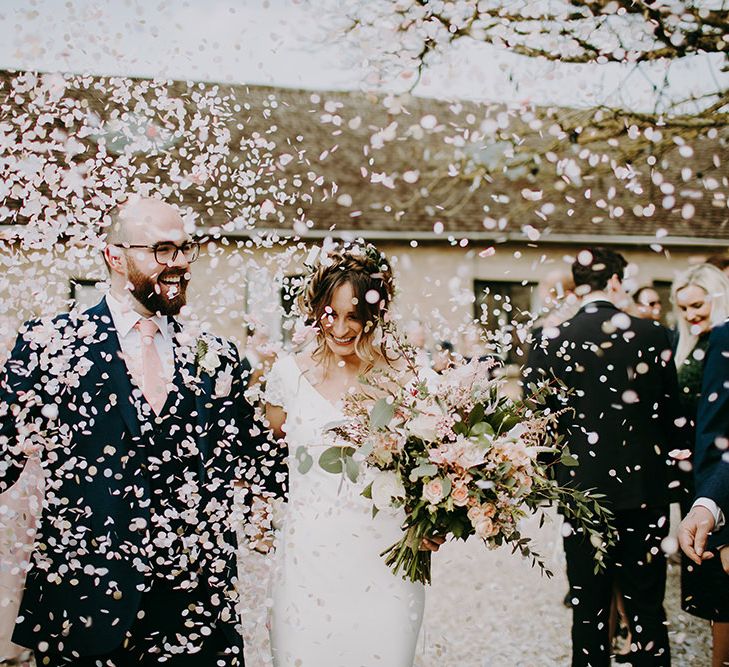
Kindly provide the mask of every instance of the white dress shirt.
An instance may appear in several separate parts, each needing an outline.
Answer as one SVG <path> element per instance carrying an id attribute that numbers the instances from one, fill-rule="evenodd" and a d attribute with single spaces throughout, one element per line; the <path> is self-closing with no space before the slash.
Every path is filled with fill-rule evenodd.
<path id="1" fill-rule="evenodd" d="M 144 317 L 136 312 L 128 302 L 119 299 L 110 293 L 106 293 L 106 300 L 119 341 L 123 357 L 129 371 L 137 384 L 141 387 L 142 369 L 142 337 L 134 325 Z M 154 337 L 154 343 L 161 361 L 165 382 L 169 385 L 173 379 L 175 366 L 172 325 L 166 316 L 155 315 L 151 319 L 158 325 L 158 330 Z"/>
<path id="2" fill-rule="evenodd" d="M 715 501 L 706 497 L 699 497 L 694 502 L 692 507 L 701 506 L 705 508 L 711 512 L 715 521 L 714 531 L 722 528 L 725 522 L 725 519 L 721 510 Z"/>

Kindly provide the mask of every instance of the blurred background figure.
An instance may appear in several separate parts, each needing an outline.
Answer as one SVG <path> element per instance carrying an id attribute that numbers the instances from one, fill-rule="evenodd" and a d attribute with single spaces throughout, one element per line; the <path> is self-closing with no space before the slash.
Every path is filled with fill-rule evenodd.
<path id="1" fill-rule="evenodd" d="M 671 297 L 678 324 L 677 329 L 678 335 L 675 354 L 681 403 L 685 414 L 694 430 L 701 392 L 704 364 L 712 326 L 723 323 L 729 316 L 729 277 L 714 265 L 706 263 L 694 267 L 679 275 L 672 284 Z M 724 572 L 719 558 L 710 559 L 698 566 L 682 554 L 681 575 L 681 598 L 683 611 L 711 622 L 713 643 L 713 665 L 729 665 L 729 577 Z M 679 500 L 683 517 L 690 511 L 695 494 L 694 476 L 689 451 L 675 455 L 678 461 L 676 478 L 678 482 Z"/>
<path id="2" fill-rule="evenodd" d="M 437 343 L 433 354 L 432 367 L 435 372 L 439 374 L 452 367 L 455 361 L 454 350 L 454 345 L 449 341 L 445 340 Z"/>
<path id="3" fill-rule="evenodd" d="M 635 315 L 643 319 L 649 319 L 660 322 L 662 315 L 662 305 L 660 296 L 653 286 L 649 285 L 639 288 L 633 295 L 633 299 L 635 303 Z"/>
<path id="4" fill-rule="evenodd" d="M 539 315 L 534 324 L 533 333 L 538 334 L 543 328 L 553 328 L 570 318 L 576 313 L 579 307 L 579 300 L 575 294 L 575 286 L 573 278 L 568 269 L 557 269 L 552 271 L 538 284 L 537 291 L 538 304 L 535 312 Z"/>
<path id="5" fill-rule="evenodd" d="M 250 375 L 248 385 L 252 386 L 258 383 L 272 365 L 281 351 L 281 345 L 271 340 L 270 332 L 266 326 L 252 319 L 248 327 L 244 354 L 241 362 L 250 366 L 249 371 Z"/>
<path id="6" fill-rule="evenodd" d="M 707 258 L 706 263 L 715 266 L 729 277 L 729 251 L 717 254 L 711 256 Z"/>
<path id="7" fill-rule="evenodd" d="M 460 331 L 458 338 L 458 351 L 466 362 L 476 359 L 480 361 L 485 361 L 489 359 L 496 359 L 497 355 L 494 349 L 489 345 L 481 334 L 480 327 L 474 322 L 466 324 Z"/>
<path id="8" fill-rule="evenodd" d="M 0 665 L 26 664 L 29 652 L 25 649 L 12 643 L 11 636 L 14 629 L 31 556 L 44 495 L 44 474 L 38 457 L 34 456 L 29 459 L 17 483 L 4 493 L 0 494 L 0 506 L 3 510 L 0 514 Z"/>
<path id="9" fill-rule="evenodd" d="M 414 348 L 416 356 L 416 364 L 421 368 L 430 368 L 432 365 L 432 356 L 427 347 L 427 337 L 426 330 L 423 324 L 420 320 L 411 320 L 405 325 L 404 330 L 407 343 Z"/>

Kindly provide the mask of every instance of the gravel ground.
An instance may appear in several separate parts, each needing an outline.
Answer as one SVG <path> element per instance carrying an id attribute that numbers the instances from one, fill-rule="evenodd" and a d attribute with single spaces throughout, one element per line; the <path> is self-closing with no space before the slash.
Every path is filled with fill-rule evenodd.
<path id="1" fill-rule="evenodd" d="M 555 576 L 550 579 L 542 576 L 518 555 L 512 555 L 509 548 L 487 551 L 477 540 L 445 544 L 434 558 L 432 587 L 427 591 L 425 615 L 415 667 L 545 667 L 569 665 L 570 647 L 569 635 L 571 612 L 561 604 L 567 589 L 557 520 L 538 531 L 534 522 L 524 526 L 524 532 L 534 538 L 536 548 L 545 557 Z M 266 624 L 269 603 L 267 592 L 272 560 L 254 552 L 246 552 L 241 555 L 240 570 L 243 592 L 242 615 L 246 637 L 246 667 L 271 667 Z M 679 567 L 670 565 L 666 605 L 675 667 L 710 667 L 710 635 L 708 624 L 681 612 L 679 604 Z M 0 580 L 0 594 L 20 585 L 10 575 L 8 567 L 19 554 L 3 553 L 9 549 L 0 549 L 0 572 L 8 581 Z M 12 627 L 11 608 L 0 606 L 0 646 L 7 641 Z M 18 526 L 18 518 L 13 513 L 0 519 L 0 527 Z M 1 539 L 3 543 L 12 544 L 15 540 Z"/>
<path id="2" fill-rule="evenodd" d="M 524 531 L 534 537 L 536 545 L 555 574 L 551 579 L 542 576 L 518 555 L 512 555 L 509 548 L 487 552 L 478 541 L 447 543 L 435 557 L 433 568 L 433 584 L 427 593 L 426 610 L 415 667 L 549 667 L 570 665 L 570 611 L 561 604 L 567 588 L 563 564 L 558 525 L 556 521 L 537 531 L 536 524 L 528 524 Z M 710 667 L 710 635 L 708 624 L 681 612 L 679 604 L 679 574 L 677 566 L 670 566 L 666 604 L 673 655 L 673 665 L 677 667 Z M 244 556 L 241 563 L 241 572 L 248 589 L 244 602 L 247 640 L 246 667 L 263 667 L 271 664 L 265 627 L 266 609 L 266 583 L 270 566 L 268 559 L 252 553 Z"/>

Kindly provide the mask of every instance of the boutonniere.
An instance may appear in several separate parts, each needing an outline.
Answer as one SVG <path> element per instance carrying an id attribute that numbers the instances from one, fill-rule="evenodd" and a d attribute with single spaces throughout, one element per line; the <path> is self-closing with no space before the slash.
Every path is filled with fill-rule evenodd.
<path id="1" fill-rule="evenodd" d="M 197 378 L 201 372 L 206 372 L 211 377 L 221 365 L 219 351 L 213 348 L 210 341 L 205 338 L 201 337 L 197 339 L 196 352 L 196 360 Z"/>

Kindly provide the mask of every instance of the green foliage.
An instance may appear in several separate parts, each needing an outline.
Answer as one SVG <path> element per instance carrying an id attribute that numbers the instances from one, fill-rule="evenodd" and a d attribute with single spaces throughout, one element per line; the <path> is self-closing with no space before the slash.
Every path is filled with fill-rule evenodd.
<path id="1" fill-rule="evenodd" d="M 313 464 L 313 459 L 304 446 L 299 446 L 295 453 L 295 457 L 298 463 L 298 469 L 300 473 L 304 474 L 308 472 L 311 468 Z"/>
<path id="2" fill-rule="evenodd" d="M 414 482 L 418 479 L 424 477 L 431 477 L 437 474 L 438 470 L 437 466 L 434 464 L 425 462 L 420 464 L 416 467 L 412 469 L 408 477 L 410 481 Z"/>
<path id="3" fill-rule="evenodd" d="M 351 457 L 355 450 L 353 447 L 345 446 L 334 446 L 327 449 L 320 455 L 318 463 L 321 468 L 330 473 L 339 474 L 345 471 L 346 459 Z"/>
<path id="4" fill-rule="evenodd" d="M 370 428 L 375 431 L 385 428 L 393 418 L 396 407 L 394 401 L 383 398 L 377 400 L 370 413 Z"/>
<path id="5" fill-rule="evenodd" d="M 575 467 L 579 466 L 579 461 L 570 453 L 568 448 L 564 447 L 561 453 L 560 462 L 564 465 L 568 467 Z"/>

